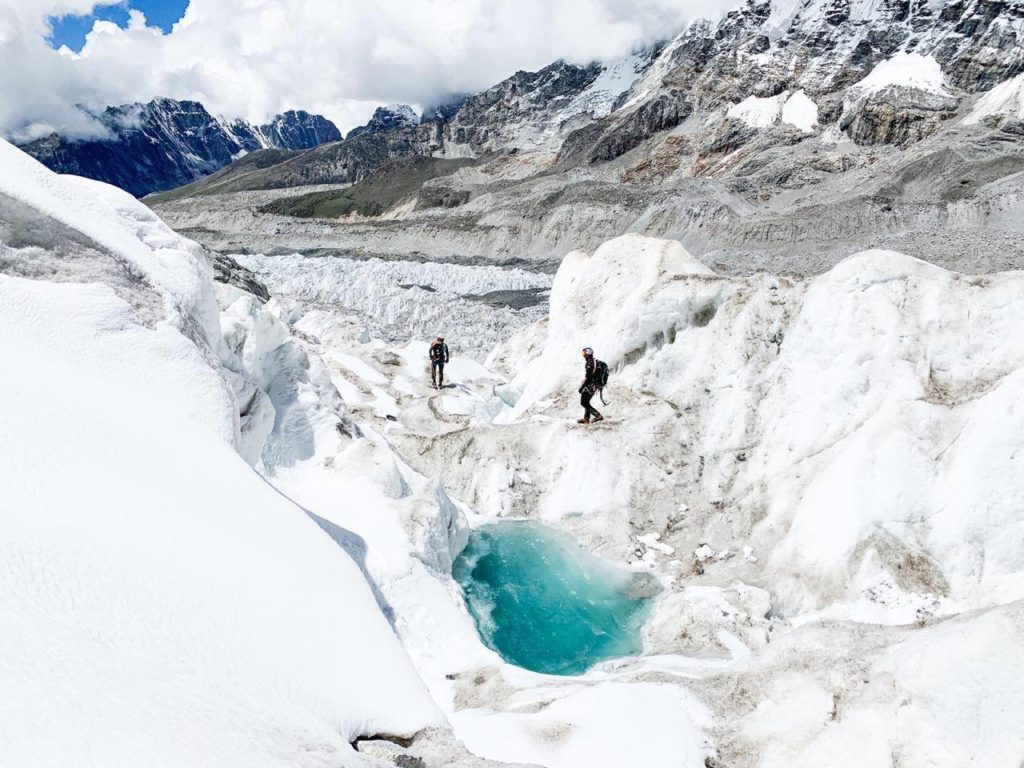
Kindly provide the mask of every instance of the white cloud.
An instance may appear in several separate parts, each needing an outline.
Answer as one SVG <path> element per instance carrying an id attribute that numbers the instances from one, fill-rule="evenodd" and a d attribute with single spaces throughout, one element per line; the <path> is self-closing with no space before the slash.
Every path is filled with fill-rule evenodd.
<path id="1" fill-rule="evenodd" d="M 192 0 L 184 17 L 167 36 L 146 25 L 143 15 L 134 12 L 127 30 L 105 22 L 95 24 L 80 55 L 52 50 L 45 42 L 47 16 L 64 12 L 88 12 L 95 3 L 90 0 L 0 0 L 0 134 L 17 139 L 55 127 L 80 136 L 98 130 L 74 105 L 92 108 L 161 96 L 198 99 L 214 112 L 258 121 L 291 107 L 324 113 L 344 129 L 364 121 L 377 103 L 401 102 L 424 106 L 449 93 L 476 91 L 496 83 L 518 69 L 537 69 L 560 57 L 579 62 L 622 55 L 635 46 L 669 36 L 695 16 L 717 14 L 736 0 L 375 0 Z"/>

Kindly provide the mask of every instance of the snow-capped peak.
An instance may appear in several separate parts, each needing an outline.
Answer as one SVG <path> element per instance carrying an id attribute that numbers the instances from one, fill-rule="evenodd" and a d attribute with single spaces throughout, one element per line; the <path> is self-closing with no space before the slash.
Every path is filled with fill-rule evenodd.
<path id="1" fill-rule="evenodd" d="M 639 52 L 602 65 L 602 71 L 592 83 L 574 98 L 558 115 L 559 122 L 563 122 L 578 115 L 587 114 L 595 118 L 603 117 L 611 112 L 618 98 L 634 84 L 650 63 L 650 52 Z"/>
<path id="2" fill-rule="evenodd" d="M 411 123 L 419 122 L 419 115 L 414 108 L 406 104 L 391 103 L 379 109 L 381 109 L 405 120 Z"/>

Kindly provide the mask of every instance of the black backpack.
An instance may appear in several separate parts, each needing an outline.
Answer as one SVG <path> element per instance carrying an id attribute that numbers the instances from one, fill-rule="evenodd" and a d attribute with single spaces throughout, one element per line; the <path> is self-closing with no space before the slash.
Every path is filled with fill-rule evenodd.
<path id="1" fill-rule="evenodd" d="M 603 390 L 607 385 L 610 375 L 610 371 L 608 366 L 604 361 L 597 360 L 595 364 L 594 376 L 593 379 L 600 396 L 602 404 L 608 405 L 603 396 Z"/>

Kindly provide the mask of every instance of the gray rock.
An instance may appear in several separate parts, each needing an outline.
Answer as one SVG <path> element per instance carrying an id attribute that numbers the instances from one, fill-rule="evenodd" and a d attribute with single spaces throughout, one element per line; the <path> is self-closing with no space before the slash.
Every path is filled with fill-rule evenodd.
<path id="1" fill-rule="evenodd" d="M 582 128 L 568 136 L 559 155 L 559 160 L 564 163 L 581 162 L 590 164 L 610 161 L 637 147 L 644 141 L 654 135 L 678 125 L 692 113 L 692 107 L 679 91 L 672 90 L 640 105 L 634 110 L 620 116 L 614 113 L 605 122 Z M 600 130 L 594 131 L 600 125 Z"/>
<path id="2" fill-rule="evenodd" d="M 345 138 L 350 139 L 367 134 L 385 132 L 400 128 L 412 127 L 418 124 L 419 120 L 412 108 L 407 105 L 391 105 L 384 107 L 377 107 L 370 120 L 365 124 L 349 131 Z"/>
<path id="3" fill-rule="evenodd" d="M 217 253 L 211 253 L 210 258 L 214 271 L 215 281 L 232 285 L 254 295 L 263 301 L 269 301 L 270 294 L 265 285 L 258 279 L 254 273 L 241 265 L 234 259 L 229 256 Z"/>
<path id="4" fill-rule="evenodd" d="M 951 96 L 943 96 L 916 88 L 890 86 L 868 96 L 856 99 L 846 107 L 839 121 L 839 127 L 848 133 L 855 142 L 864 145 L 888 144 L 903 147 L 916 142 L 938 131 L 943 121 L 955 116 L 958 103 L 957 99 Z"/>

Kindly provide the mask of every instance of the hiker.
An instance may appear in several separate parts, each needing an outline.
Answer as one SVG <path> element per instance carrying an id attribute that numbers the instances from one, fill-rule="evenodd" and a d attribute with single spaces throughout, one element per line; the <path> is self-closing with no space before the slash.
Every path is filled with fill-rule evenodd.
<path id="1" fill-rule="evenodd" d="M 585 409 L 584 417 L 577 422 L 581 424 L 587 424 L 601 422 L 604 418 L 591 404 L 591 400 L 596 393 L 602 389 L 607 379 L 607 366 L 595 358 L 593 350 L 588 347 L 582 350 L 585 367 L 585 378 L 579 390 L 581 397 L 581 404 Z"/>
<path id="2" fill-rule="evenodd" d="M 443 335 L 438 335 L 436 339 L 431 343 L 429 354 L 431 366 L 431 375 L 433 387 L 437 389 L 443 388 L 444 365 L 449 361 L 449 350 Z"/>

